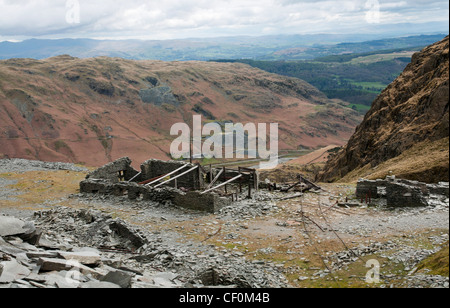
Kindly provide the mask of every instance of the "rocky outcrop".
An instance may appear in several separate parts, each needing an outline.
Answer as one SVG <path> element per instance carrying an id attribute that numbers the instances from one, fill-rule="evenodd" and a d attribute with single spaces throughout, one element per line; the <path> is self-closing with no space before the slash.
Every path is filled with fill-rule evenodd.
<path id="1" fill-rule="evenodd" d="M 143 89 L 140 92 L 140 96 L 143 102 L 153 104 L 157 106 L 160 106 L 164 104 L 167 104 L 175 106 L 179 106 L 180 104 L 173 94 L 172 89 L 168 86 L 160 86 L 155 88 Z"/>
<path id="2" fill-rule="evenodd" d="M 332 181 L 341 178 L 350 172 L 368 165 L 372 168 L 393 158 L 397 157 L 420 142 L 440 140 L 449 136 L 449 36 L 445 39 L 426 48 L 412 57 L 412 61 L 401 75 L 375 100 L 371 109 L 366 116 L 362 124 L 358 127 L 345 148 L 328 162 L 323 173 L 319 179 L 323 181 Z M 448 174 L 448 163 L 444 172 L 433 171 L 424 181 L 435 182 L 448 180 L 448 178 L 442 178 L 442 174 Z"/>

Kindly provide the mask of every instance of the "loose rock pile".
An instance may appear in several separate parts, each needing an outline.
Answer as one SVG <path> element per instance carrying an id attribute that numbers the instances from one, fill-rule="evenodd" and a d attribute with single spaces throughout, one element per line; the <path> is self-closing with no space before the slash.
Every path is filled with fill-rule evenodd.
<path id="1" fill-rule="evenodd" d="M 253 194 L 252 199 L 247 199 L 244 195 L 240 196 L 240 200 L 231 204 L 231 205 L 223 208 L 218 212 L 218 217 L 226 217 L 230 218 L 234 220 L 244 220 L 266 215 L 272 211 L 278 209 L 276 202 L 276 194 L 263 191 L 258 191 Z"/>
<path id="2" fill-rule="evenodd" d="M 388 250 L 394 249 L 398 246 L 391 241 L 389 241 L 384 243 L 376 242 L 368 246 L 361 245 L 361 246 L 354 248 L 335 254 L 330 258 L 333 260 L 331 266 L 333 270 L 339 270 L 344 269 L 350 264 L 357 261 L 362 257 L 367 255 L 371 255 Z"/>
<path id="3" fill-rule="evenodd" d="M 26 222 L 10 217 L 1 217 L 5 227 L 8 220 L 8 228 L 0 228 L 0 287 L 25 288 L 108 288 L 189 287 L 224 286 L 244 288 L 273 287 L 287 287 L 287 281 L 276 269 L 262 264 L 253 264 L 241 258 L 227 255 L 209 246 L 177 240 L 175 234 L 146 233 L 134 228 L 120 219 L 116 219 L 99 211 L 77 210 L 62 207 L 47 211 L 35 213 L 35 222 Z"/>

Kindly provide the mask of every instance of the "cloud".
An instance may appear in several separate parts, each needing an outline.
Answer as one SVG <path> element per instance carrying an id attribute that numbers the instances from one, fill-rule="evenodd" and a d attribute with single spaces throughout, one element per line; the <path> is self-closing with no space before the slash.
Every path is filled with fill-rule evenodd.
<path id="1" fill-rule="evenodd" d="M 356 29 L 368 26 L 367 16 L 368 10 L 373 9 L 372 3 L 379 4 L 379 23 L 387 25 L 411 22 L 448 22 L 449 2 L 439 0 L 406 0 L 402 1 L 384 0 L 269 0 L 144 0 L 26 0 L 0 0 L 0 36 L 12 38 L 23 37 L 71 37 L 136 38 L 154 39 L 204 36 L 281 34 L 331 32 L 339 32 L 345 29 Z M 78 6 L 73 4 L 79 4 L 79 21 L 73 13 L 78 10 Z"/>

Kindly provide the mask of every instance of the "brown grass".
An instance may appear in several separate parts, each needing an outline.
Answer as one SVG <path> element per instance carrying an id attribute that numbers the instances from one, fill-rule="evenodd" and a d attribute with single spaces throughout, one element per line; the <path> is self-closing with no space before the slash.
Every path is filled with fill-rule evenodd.
<path id="1" fill-rule="evenodd" d="M 79 193 L 79 183 L 84 179 L 86 175 L 85 173 L 65 171 L 36 171 L 17 174 L 2 174 L 1 176 L 9 179 L 16 180 L 17 184 L 11 185 L 11 188 L 18 191 L 20 195 L 14 196 L 13 200 L 2 201 L 2 205 L 5 206 L 21 208 L 35 208 L 53 201 L 57 201 L 71 194 Z"/>
<path id="2" fill-rule="evenodd" d="M 429 274 L 435 275 L 439 275 L 449 277 L 449 244 L 448 241 L 443 249 L 435 254 L 432 255 L 423 261 L 421 263 L 418 268 L 419 272 L 426 269 L 430 270 Z"/>
<path id="3" fill-rule="evenodd" d="M 373 179 L 382 179 L 389 175 L 395 175 L 400 178 L 428 182 L 449 181 L 448 173 L 449 167 L 449 137 L 434 142 L 428 141 L 423 142 L 416 145 L 399 156 L 383 163 L 374 168 L 368 165 L 353 171 L 341 179 L 339 182 L 344 183 L 349 183 L 354 182 L 361 178 Z"/>

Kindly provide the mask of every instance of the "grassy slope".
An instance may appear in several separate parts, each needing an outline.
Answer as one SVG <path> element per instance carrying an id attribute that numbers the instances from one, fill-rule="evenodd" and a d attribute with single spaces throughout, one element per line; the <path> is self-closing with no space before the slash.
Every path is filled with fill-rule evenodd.
<path id="1" fill-rule="evenodd" d="M 438 252 L 430 256 L 421 262 L 418 267 L 418 272 L 424 272 L 425 270 L 429 271 L 428 274 L 435 275 L 439 275 L 449 277 L 449 245 L 447 241 L 447 244 Z"/>
<path id="2" fill-rule="evenodd" d="M 433 173 L 446 173 L 449 167 L 449 138 L 445 138 L 434 142 L 426 141 L 416 145 L 399 156 L 385 162 L 374 168 L 368 165 L 353 171 L 339 181 L 345 183 L 354 182 L 361 178 L 365 177 L 369 179 L 380 179 L 384 178 L 388 175 L 394 174 L 401 178 L 423 181 L 427 182 L 427 178 L 436 175 Z M 448 182 L 448 173 L 447 180 Z"/>

